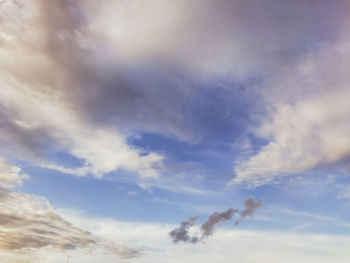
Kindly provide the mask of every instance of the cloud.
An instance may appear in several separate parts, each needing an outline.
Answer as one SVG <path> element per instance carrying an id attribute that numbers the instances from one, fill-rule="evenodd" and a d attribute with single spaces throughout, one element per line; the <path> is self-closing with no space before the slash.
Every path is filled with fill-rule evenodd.
<path id="1" fill-rule="evenodd" d="M 158 175 L 155 167 L 160 165 L 162 157 L 154 153 L 144 156 L 140 156 L 138 150 L 132 149 L 126 144 L 124 136 L 114 129 L 106 127 L 96 127 L 88 124 L 55 100 L 55 96 L 43 94 L 28 87 L 24 87 L 17 83 L 17 85 L 2 89 L 1 94 L 1 101 L 9 105 L 14 104 L 12 110 L 16 112 L 17 118 L 12 118 L 6 121 L 12 122 L 12 126 L 5 126 L 5 137 L 17 144 L 28 140 L 24 139 L 16 142 L 15 139 L 24 135 L 33 133 L 39 137 L 40 131 L 56 144 L 59 149 L 65 150 L 77 158 L 84 160 L 84 166 L 76 170 L 65 170 L 65 172 L 80 175 L 91 173 L 97 176 L 101 176 L 105 173 L 113 171 L 119 168 L 122 168 L 137 172 L 146 177 Z M 8 136 L 11 131 L 6 131 L 14 126 L 17 126 L 12 135 Z M 43 150 L 48 146 L 39 144 L 39 149 Z M 24 144 L 19 147 L 26 148 L 31 147 L 31 145 Z M 49 168 L 55 168 L 58 166 L 47 164 Z M 27 151 L 37 151 L 32 148 Z M 46 161 L 41 161 L 44 165 Z"/>
<path id="2" fill-rule="evenodd" d="M 4 29 L 2 51 L 3 58 L 12 57 L 11 62 L 7 63 L 2 72 L 6 80 L 10 78 L 21 86 L 26 86 L 36 92 L 45 94 L 73 114 L 98 126 L 111 125 L 118 125 L 118 129 L 124 132 L 132 133 L 136 130 L 145 129 L 154 131 L 158 130 L 173 134 L 186 134 L 188 124 L 184 122 L 182 113 L 184 101 L 182 96 L 190 92 L 181 87 L 183 82 L 179 76 L 168 80 L 166 67 L 159 67 L 155 69 L 121 64 L 120 60 L 115 51 L 109 50 L 114 44 L 105 38 L 99 28 L 94 28 L 92 14 L 88 14 L 89 1 L 82 1 L 78 3 L 71 1 L 54 1 L 48 5 L 45 1 L 36 0 L 30 3 L 23 3 L 23 8 L 19 8 L 10 1 L 5 4 L 1 14 L 5 18 L 10 16 L 18 19 L 5 22 Z M 16 47 L 20 48 L 21 52 L 16 54 Z M 6 87 L 15 85 L 7 82 Z M 31 28 L 35 28 L 35 34 L 32 32 Z"/>
<path id="3" fill-rule="evenodd" d="M 349 237 L 345 235 L 340 235 L 305 233 L 297 233 L 263 230 L 256 231 L 237 229 L 218 229 L 215 233 L 215 242 L 199 242 L 195 246 L 179 243 L 174 247 L 168 233 L 178 226 L 174 225 L 139 222 L 124 222 L 103 218 L 94 218 L 88 217 L 83 214 L 71 211 L 61 211 L 64 217 L 80 227 L 91 231 L 107 238 L 114 238 L 115 242 L 121 242 L 126 245 L 140 247 L 144 253 L 142 257 L 135 258 L 132 262 L 141 263 L 161 262 L 172 263 L 179 262 L 179 255 L 184 263 L 205 262 L 232 262 L 232 258 L 239 262 L 246 263 L 256 262 L 269 263 L 285 262 L 290 263 L 295 262 L 324 263 L 338 262 L 346 263 L 348 259 L 348 249 Z M 83 262 L 92 263 L 99 260 L 108 263 L 116 261 L 102 254 L 85 256 L 77 254 L 73 259 L 78 263 Z M 53 263 L 60 263 L 56 255 L 49 258 L 46 262 Z"/>
<path id="4" fill-rule="evenodd" d="M 13 189 L 17 186 L 21 186 L 22 184 L 22 179 L 27 178 L 27 175 L 25 175 L 21 174 L 21 170 L 19 167 L 13 166 L 12 166 L 0 156 L 0 191 L 4 191 Z"/>
<path id="5" fill-rule="evenodd" d="M 188 230 L 192 227 L 197 219 L 197 217 L 191 217 L 186 221 L 181 222 L 180 227 L 173 230 L 169 233 L 174 243 L 178 243 L 180 241 L 187 242 L 196 243 L 200 240 L 196 237 L 190 237 L 189 234 Z"/>
<path id="6" fill-rule="evenodd" d="M 245 208 L 245 209 L 239 212 L 240 214 L 240 218 L 235 222 L 235 226 L 237 226 L 245 217 L 253 215 L 253 214 L 256 210 L 262 206 L 263 202 L 263 200 L 260 200 L 255 203 L 253 199 L 254 198 L 250 198 L 246 200 L 244 204 Z"/>
<path id="7" fill-rule="evenodd" d="M 104 249 L 113 254 L 123 258 L 128 258 L 140 256 L 140 251 L 123 246 L 117 245 L 113 242 L 107 240 L 75 226 L 63 218 L 51 208 L 49 202 L 44 198 L 29 194 L 10 191 L 14 189 L 16 185 L 21 184 L 21 179 L 20 168 L 11 166 L 5 160 L 1 159 L 0 174 L 0 186 L 3 186 L 0 190 L 0 250 L 10 254 L 33 253 L 41 249 L 51 249 L 59 251 L 68 251 L 88 248 L 91 249 Z"/>
<path id="8" fill-rule="evenodd" d="M 12 252 L 19 251 L 25 249 L 36 249 L 49 246 L 56 249 L 67 250 L 96 245 L 97 243 L 93 235 L 77 228 L 61 218 L 59 215 L 52 211 L 42 199 L 32 195 L 17 193 L 8 193 L 1 196 L 0 217 L 0 223 L 3 228 L 0 234 L 0 249 Z"/>
<path id="9" fill-rule="evenodd" d="M 201 229 L 203 231 L 202 238 L 207 237 L 213 234 L 214 229 L 215 225 L 219 224 L 221 222 L 230 220 L 239 210 L 233 209 L 231 208 L 226 211 L 221 213 L 215 212 L 211 215 L 210 216 L 206 222 L 202 224 Z"/>
<path id="10" fill-rule="evenodd" d="M 190 228 L 194 225 L 198 217 L 191 217 L 186 221 L 181 222 L 180 227 L 173 229 L 169 234 L 173 242 L 177 243 L 181 241 L 185 243 L 192 243 L 194 244 L 207 238 L 212 235 L 216 226 L 217 225 L 222 222 L 231 220 L 235 214 L 240 214 L 240 218 L 234 224 L 235 228 L 246 216 L 251 216 L 262 204 L 264 200 L 260 200 L 255 203 L 253 198 L 248 198 L 244 204 L 246 209 L 240 210 L 230 208 L 226 211 L 222 212 L 215 212 L 209 216 L 208 220 L 201 225 L 200 229 L 201 235 L 199 236 L 194 235 L 190 237 L 189 232 Z"/>
<path id="11" fill-rule="evenodd" d="M 245 183 L 255 186 L 275 181 L 284 176 L 318 170 L 337 167 L 345 170 L 349 169 L 344 165 L 350 157 L 350 145 L 347 136 L 350 132 L 350 107 L 347 99 L 350 95 L 349 78 L 350 39 L 348 28 L 336 42 L 325 44 L 320 51 L 301 59 L 293 70 L 283 73 L 270 80 L 271 90 L 267 91 L 266 98 L 270 105 L 267 116 L 263 120 L 261 126 L 256 128 L 255 132 L 256 136 L 266 139 L 269 143 L 256 154 L 238 162 L 235 168 L 236 176 L 231 183 Z"/>
<path id="12" fill-rule="evenodd" d="M 234 99 L 240 88 L 230 82 L 220 81 L 228 73 L 243 82 L 255 75 L 269 75 L 288 64 L 292 68 L 305 53 L 317 51 L 319 44 L 338 38 L 343 27 L 347 4 L 342 1 L 330 1 L 322 0 L 317 3 L 317 12 L 310 12 L 314 7 L 314 1 L 295 2 L 271 0 L 257 1 L 235 1 L 221 0 L 214 3 L 210 1 L 151 1 L 132 3 L 121 1 L 58 1 L 35 0 L 30 2 L 20 1 L 3 1 L 0 15 L 3 22 L 0 37 L 0 58 L 5 62 L 0 73 L 1 89 L 0 96 L 1 127 L 0 140 L 8 148 L 25 159 L 34 156 L 41 158 L 54 149 L 68 153 L 85 162 L 81 168 L 73 170 L 56 163 L 44 166 L 79 175 L 93 173 L 98 176 L 119 169 L 127 169 L 147 177 L 155 177 L 162 162 L 162 157 L 155 153 L 141 156 L 139 151 L 127 143 L 128 136 L 141 132 L 153 132 L 192 142 L 198 142 L 212 125 L 205 120 L 198 120 L 198 115 L 207 106 L 197 102 L 197 98 L 210 97 L 203 89 L 227 89 Z M 256 88 L 243 94 L 250 99 L 255 98 Z M 240 130 L 235 126 L 246 125 L 235 120 L 230 128 Z M 282 16 L 286 19 L 282 23 L 278 22 Z M 230 107 L 226 117 L 233 113 Z"/>
<path id="13" fill-rule="evenodd" d="M 162 2 L 156 1 L 148 1 L 141 3 L 126 3 L 122 1 L 104 1 L 105 5 L 89 3 L 92 7 L 86 12 L 92 14 L 91 25 L 98 30 L 114 43 L 114 50 L 125 60 L 138 62 L 152 59 L 158 61 L 170 60 L 174 64 L 180 64 L 195 71 L 214 72 L 232 72 L 238 75 L 262 71 L 267 72 L 280 64 L 281 60 L 287 59 L 291 61 L 291 56 L 296 57 L 313 48 L 320 42 L 335 38 L 343 22 L 342 18 L 346 13 L 347 2 L 343 1 L 330 2 L 323 0 L 316 3 L 311 0 L 300 2 L 270 0 L 256 1 L 240 1 L 221 0 L 214 3 L 212 1 L 182 0 L 174 2 L 167 0 Z M 309 12 L 317 6 L 317 11 Z M 93 12 L 98 8 L 100 12 Z M 281 17 L 285 18 L 281 24 Z M 132 17 L 138 17 L 137 21 Z M 109 28 L 113 24 L 113 29 Z"/>
<path id="14" fill-rule="evenodd" d="M 75 100 L 71 91 L 78 88 L 79 92 L 89 93 L 84 83 L 78 83 L 83 70 L 87 66 L 78 53 L 82 51 L 74 35 L 76 31 L 82 29 L 84 22 L 79 11 L 79 7 L 68 1 L 55 1 L 46 6 L 46 1 L 35 1 L 31 3 L 23 4 L 23 8 L 19 8 L 12 2 L 6 2 L 1 14 L 4 19 L 9 16 L 17 18 L 5 23 L 3 32 L 4 42 L 1 47 L 1 57 L 5 60 L 9 61 L 0 72 L 0 80 L 3 87 L 0 92 L 1 123 L 2 127 L 0 138 L 8 148 L 24 159 L 29 160 L 35 155 L 37 163 L 47 167 L 78 175 L 85 175 L 90 173 L 100 177 L 104 174 L 119 169 L 126 169 L 140 174 L 145 177 L 153 177 L 158 175 L 156 168 L 161 166 L 162 157 L 154 153 L 141 156 L 139 150 L 132 148 L 127 144 L 125 135 L 110 125 L 101 124 L 97 125 L 89 121 L 79 109 L 79 101 Z M 64 151 L 84 161 L 83 166 L 74 170 L 51 163 L 44 158 L 48 151 Z M 67 33 L 69 39 L 61 39 L 57 34 L 62 31 Z M 50 22 L 44 24 L 47 15 L 53 13 Z M 86 69 L 85 76 L 96 73 Z M 96 74 L 95 86 L 99 81 Z M 32 27 L 38 35 L 33 35 Z M 73 59 L 73 61 L 61 61 L 65 59 Z"/>
<path id="15" fill-rule="evenodd" d="M 342 24 L 343 2 L 337 1 L 331 5 L 327 0 L 317 2 L 318 12 L 312 12 L 315 3 L 311 0 L 296 2 L 271 0 L 257 1 L 237 1 L 221 0 L 214 3 L 210 1 L 150 1 L 134 3 L 107 0 L 96 2 L 88 0 L 78 1 L 53 1 L 49 4 L 41 0 L 28 2 L 19 1 L 21 8 L 12 1 L 7 1 L 3 4 L 2 17 L 16 17 L 5 23 L 2 36 L 2 57 L 7 61 L 4 73 L 37 90 L 53 93 L 56 99 L 63 104 L 68 104 L 89 120 L 93 120 L 96 124 L 117 123 L 120 130 L 129 132 L 144 130 L 176 136 L 182 139 L 193 140 L 197 133 L 191 117 L 193 98 L 201 93 L 203 86 L 200 80 L 211 75 L 233 74 L 247 76 L 273 71 L 292 56 L 297 57 L 309 46 L 313 47 L 320 42 L 336 37 Z M 236 94 L 237 88 L 229 84 L 229 88 Z M 286 18 L 284 23 L 277 23 L 281 16 Z"/>

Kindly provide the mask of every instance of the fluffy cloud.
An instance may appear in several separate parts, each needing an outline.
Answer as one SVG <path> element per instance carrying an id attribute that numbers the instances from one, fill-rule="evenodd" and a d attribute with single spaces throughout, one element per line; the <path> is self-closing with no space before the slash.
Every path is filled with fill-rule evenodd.
<path id="1" fill-rule="evenodd" d="M 350 81 L 349 74 L 350 48 L 349 31 L 345 30 L 339 40 L 335 43 L 325 45 L 322 50 L 301 60 L 294 70 L 276 77 L 271 83 L 274 87 L 268 94 L 272 106 L 268 115 L 255 133 L 269 141 L 267 145 L 263 147 L 259 153 L 237 164 L 235 168 L 236 177 L 233 183 L 246 182 L 256 185 L 267 183 L 281 176 L 299 173 L 333 165 L 349 160 L 350 154 L 350 144 L 348 138 L 350 131 L 350 107 L 348 101 L 350 94 Z M 341 165 L 337 167 L 345 168 Z"/>
<path id="2" fill-rule="evenodd" d="M 1 33 L 2 41 L 0 53 L 1 59 L 7 62 L 1 70 L 0 80 L 2 88 L 0 92 L 1 128 L 0 138 L 7 147 L 26 159 L 35 156 L 40 159 L 49 151 L 62 150 L 84 161 L 83 167 L 75 170 L 66 169 L 57 165 L 46 163 L 41 159 L 41 164 L 47 167 L 79 175 L 90 173 L 99 176 L 120 168 L 127 169 L 147 177 L 157 176 L 156 166 L 160 166 L 163 157 L 153 153 L 141 156 L 139 151 L 130 147 L 126 142 L 126 137 L 113 127 L 101 124 L 99 125 L 89 122 L 78 108 L 78 101 L 70 101 L 71 90 L 76 89 L 89 93 L 88 89 L 84 89 L 79 82 L 80 71 L 87 66 L 78 53 L 82 51 L 75 38 L 75 20 L 77 15 L 70 8 L 74 7 L 60 1 L 56 1 L 48 6 L 42 1 L 35 1 L 29 5 L 25 4 L 21 7 L 12 2 L 2 3 L 4 9 L 1 12 L 4 26 Z M 62 30 L 64 34 L 66 28 L 69 40 L 64 38 L 60 41 L 52 38 Z M 48 24 L 44 23 L 46 18 L 45 9 L 49 12 L 56 12 L 52 21 Z M 16 19 L 11 20 L 5 19 L 11 16 Z M 70 58 L 73 61 L 63 61 Z"/>

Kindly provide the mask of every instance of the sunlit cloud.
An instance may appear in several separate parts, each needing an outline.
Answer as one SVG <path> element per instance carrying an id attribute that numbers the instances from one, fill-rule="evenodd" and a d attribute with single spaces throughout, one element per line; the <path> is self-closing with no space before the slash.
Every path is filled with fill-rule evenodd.
<path id="1" fill-rule="evenodd" d="M 17 185 L 21 184 L 21 179 L 20 168 L 12 166 L 2 159 L 0 159 L 1 163 L 0 170 L 0 186 L 4 187 L 0 191 L 0 251 L 13 255 L 20 254 L 26 254 L 28 258 L 23 262 L 31 262 L 33 256 L 37 255 L 36 250 L 45 249 L 64 252 L 73 250 L 89 248 L 90 249 L 103 249 L 110 253 L 123 258 L 129 258 L 139 256 L 140 251 L 121 246 L 76 227 L 64 219 L 56 212 L 51 207 L 49 203 L 45 198 L 23 193 L 10 191 Z"/>

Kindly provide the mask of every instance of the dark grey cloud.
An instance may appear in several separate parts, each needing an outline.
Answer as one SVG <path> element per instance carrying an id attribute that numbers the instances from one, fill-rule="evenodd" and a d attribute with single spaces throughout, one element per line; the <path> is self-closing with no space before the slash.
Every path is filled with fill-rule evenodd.
<path id="1" fill-rule="evenodd" d="M 235 226 L 237 226 L 245 217 L 253 215 L 253 214 L 256 210 L 262 206 L 263 202 L 263 200 L 260 200 L 255 203 L 253 198 L 250 198 L 246 200 L 244 204 L 245 205 L 245 209 L 239 212 L 240 214 L 240 218 L 235 222 Z"/>
<path id="2" fill-rule="evenodd" d="M 181 222 L 180 227 L 172 230 L 169 234 L 175 244 L 181 241 L 187 243 L 192 243 L 194 244 L 207 238 L 212 235 L 214 231 L 216 226 L 222 222 L 231 220 L 236 214 L 240 214 L 240 218 L 235 222 L 234 227 L 236 227 L 244 218 L 248 216 L 252 216 L 256 210 L 262 206 L 263 200 L 256 201 L 255 203 L 253 198 L 248 198 L 244 204 L 245 208 L 242 210 L 230 208 L 223 212 L 215 212 L 209 216 L 208 220 L 201 225 L 200 230 L 200 234 L 190 236 L 190 229 L 195 223 L 198 217 L 191 217 L 186 221 Z"/>
<path id="3" fill-rule="evenodd" d="M 201 229 L 203 231 L 202 235 L 202 239 L 209 236 L 213 234 L 214 229 L 216 225 L 224 221 L 227 221 L 231 219 L 235 214 L 239 212 L 239 210 L 231 208 L 224 212 L 215 212 L 211 215 L 210 216 L 206 222 L 202 224 Z"/>
<path id="4" fill-rule="evenodd" d="M 180 223 L 180 227 L 173 230 L 169 233 L 174 243 L 177 243 L 181 241 L 185 242 L 196 243 L 200 240 L 196 237 L 195 236 L 191 237 L 189 234 L 189 230 L 195 223 L 198 217 L 191 217 L 186 221 L 184 221 Z"/>

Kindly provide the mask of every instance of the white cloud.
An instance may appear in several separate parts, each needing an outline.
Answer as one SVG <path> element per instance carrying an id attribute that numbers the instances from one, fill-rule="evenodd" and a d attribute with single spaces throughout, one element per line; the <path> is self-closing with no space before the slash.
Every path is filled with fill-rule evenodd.
<path id="1" fill-rule="evenodd" d="M 225 263 L 235 261 L 246 263 L 256 262 L 269 263 L 289 262 L 316 263 L 347 262 L 348 246 L 349 238 L 345 236 L 314 234 L 294 233 L 270 231 L 244 231 L 236 229 L 219 229 L 215 237 L 207 240 L 207 242 L 195 245 L 191 244 L 173 244 L 167 233 L 176 226 L 153 223 L 136 223 L 115 221 L 111 219 L 93 218 L 86 217 L 82 214 L 75 211 L 65 210 L 60 210 L 60 213 L 68 220 L 79 226 L 111 239 L 118 243 L 122 243 L 127 245 L 131 244 L 138 249 L 142 249 L 143 253 L 141 257 L 133 259 L 133 262 L 142 263 L 159 262 L 174 263 L 180 261 L 186 263 L 202 262 L 204 263 L 216 261 Z M 80 258 L 77 254 L 74 260 L 78 263 L 84 260 L 84 255 Z M 88 263 L 99 256 L 91 254 Z M 105 256 L 102 257 L 105 263 L 112 262 Z M 59 262 L 53 259 L 46 262 Z"/>
<path id="2" fill-rule="evenodd" d="M 24 179 L 28 177 L 27 175 L 21 174 L 21 168 L 14 166 L 11 165 L 0 156 L 0 191 L 5 189 L 6 190 L 10 190 L 16 187 L 17 186 L 21 186 L 22 184 L 22 179 Z"/>
<path id="3" fill-rule="evenodd" d="M 193 244 L 173 244 L 167 233 L 176 226 L 156 223 L 130 222 L 122 222 L 111 219 L 101 218 L 93 218 L 74 210 L 60 209 L 56 210 L 52 209 L 46 199 L 28 194 L 12 192 L 3 192 L 1 196 L 0 209 L 0 261 L 9 262 L 33 262 L 58 263 L 66 260 L 68 256 L 72 256 L 71 261 L 79 263 L 92 263 L 100 260 L 106 263 L 117 261 L 116 255 L 125 259 L 133 257 L 132 262 L 141 263 L 159 262 L 174 263 L 180 260 L 186 263 L 219 261 L 225 263 L 234 260 L 244 263 L 249 263 L 257 261 L 264 263 L 290 262 L 313 263 L 347 262 L 349 237 L 344 236 L 317 234 L 295 234 L 286 232 L 256 231 L 242 231 L 238 229 L 223 228 L 218 230 L 215 237 L 208 239 L 206 243 Z M 329 220 L 329 218 L 304 213 L 300 215 L 320 220 Z M 294 214 L 293 210 L 286 213 Z"/>
<path id="4" fill-rule="evenodd" d="M 73 225 L 68 221 L 63 219 L 60 214 L 53 210 L 46 199 L 32 194 L 27 194 L 13 191 L 16 185 L 21 183 L 20 169 L 13 167 L 1 159 L 0 172 L 0 261 L 5 260 L 11 260 L 11 262 L 18 262 L 13 260 L 22 260 L 22 262 L 28 262 L 39 261 L 36 257 L 41 257 L 40 253 L 49 254 L 52 252 L 59 253 L 75 252 L 73 250 L 81 250 L 86 251 L 90 250 L 103 251 L 113 257 L 129 258 L 139 256 L 139 251 L 123 246 L 118 245 L 102 236 L 100 237 L 87 231 L 81 229 Z"/>
<path id="5" fill-rule="evenodd" d="M 261 149 L 259 153 L 237 164 L 235 168 L 236 178 L 231 182 L 236 183 L 244 182 L 254 185 L 258 185 L 270 182 L 282 176 L 304 172 L 321 167 L 326 167 L 348 159 L 350 155 L 350 143 L 348 137 L 350 133 L 350 106 L 349 102 L 350 94 L 350 62 L 350 48 L 344 49 L 346 43 L 350 46 L 349 32 L 345 31 L 343 37 L 336 44 L 327 45 L 318 53 L 307 57 L 302 60 L 293 72 L 283 73 L 270 82 L 274 87 L 267 91 L 267 98 L 272 105 L 268 115 L 259 128 L 255 132 L 258 136 L 268 139 L 269 143 Z"/>
<path id="6" fill-rule="evenodd" d="M 157 172 L 154 166 L 161 165 L 162 157 L 156 154 L 152 153 L 146 156 L 140 156 L 138 150 L 130 148 L 126 143 L 126 138 L 114 129 L 106 127 L 96 127 L 87 123 L 79 117 L 77 113 L 68 109 L 56 98 L 55 94 L 48 94 L 36 91 L 22 83 L 12 81 L 6 82 L 7 78 L 3 77 L 2 80 L 4 87 L 0 92 L 0 103 L 8 105 L 8 109 L 16 113 L 16 118 L 12 120 L 14 125 L 19 126 L 18 129 L 36 130 L 45 130 L 54 141 L 63 149 L 67 151 L 74 156 L 85 161 L 84 167 L 76 170 L 65 170 L 78 175 L 83 175 L 91 173 L 97 176 L 101 176 L 105 173 L 113 171 L 119 168 L 122 168 L 137 172 L 146 177 L 156 176 Z M 51 168 L 57 168 L 53 165 L 47 165 Z"/>
<path id="7" fill-rule="evenodd" d="M 342 160 L 350 156 L 350 143 L 347 136 L 350 132 L 350 106 L 347 101 L 350 96 L 350 92 L 342 90 L 341 92 L 327 94 L 319 98 L 297 103 L 296 105 L 280 105 L 272 116 L 272 120 L 260 129 L 270 140 L 269 144 L 261 149 L 261 151 L 246 162 L 241 163 L 235 170 L 237 174 L 236 182 L 245 181 L 251 181 L 257 184 L 272 181 L 275 177 L 307 171 L 320 165 L 330 165 Z"/>
<path id="8" fill-rule="evenodd" d="M 0 14 L 5 21 L 0 37 L 0 56 L 2 61 L 6 61 L 0 72 L 0 123 L 2 127 L 0 138 L 4 145 L 15 151 L 17 156 L 29 160 L 35 153 L 43 156 L 48 147 L 64 151 L 84 161 L 84 165 L 80 168 L 72 170 L 58 165 L 41 161 L 41 165 L 77 175 L 84 175 L 91 173 L 100 177 L 104 174 L 120 168 L 126 169 L 137 173 L 144 177 L 153 177 L 158 175 L 157 168 L 161 166 L 162 158 L 159 154 L 152 153 L 141 156 L 139 150 L 130 147 L 126 141 L 126 136 L 110 125 L 91 123 L 71 100 L 68 94 L 78 84 L 73 82 L 78 72 L 73 73 L 55 58 L 55 54 L 49 54 L 43 46 L 48 45 L 48 30 L 46 24 L 42 23 L 44 4 L 39 1 L 35 1 L 24 8 L 18 8 L 14 3 L 5 2 Z M 61 47 L 74 50 L 76 44 L 73 40 L 70 47 Z M 5 19 L 11 15 L 11 20 Z M 30 151 L 28 155 L 25 151 Z"/>
<path id="9" fill-rule="evenodd" d="M 223 0 L 215 3 L 205 0 L 181 0 L 175 1 L 168 0 L 158 1 L 154 0 L 141 2 L 135 1 L 111 1 L 107 0 L 102 3 L 88 0 L 83 6 L 89 17 L 91 30 L 107 39 L 111 45 L 109 46 L 119 58 L 127 63 L 138 63 L 152 59 L 169 60 L 173 63 L 179 64 L 196 72 L 220 74 L 230 72 L 238 76 L 245 76 L 257 72 L 268 72 L 279 68 L 282 57 L 290 52 L 298 56 L 297 49 L 306 44 L 313 45 L 320 39 L 327 38 L 328 32 L 319 35 L 319 31 L 330 25 L 338 25 L 338 20 L 328 21 L 323 15 L 323 11 L 317 13 L 304 11 L 313 9 L 314 3 L 308 0 L 303 2 L 257 1 L 231 1 Z M 336 15 L 332 12 L 339 12 L 340 4 L 330 11 L 327 1 L 321 1 L 317 4 L 319 9 L 328 11 L 329 16 Z M 285 17 L 284 23 L 280 23 L 281 16 Z"/>

